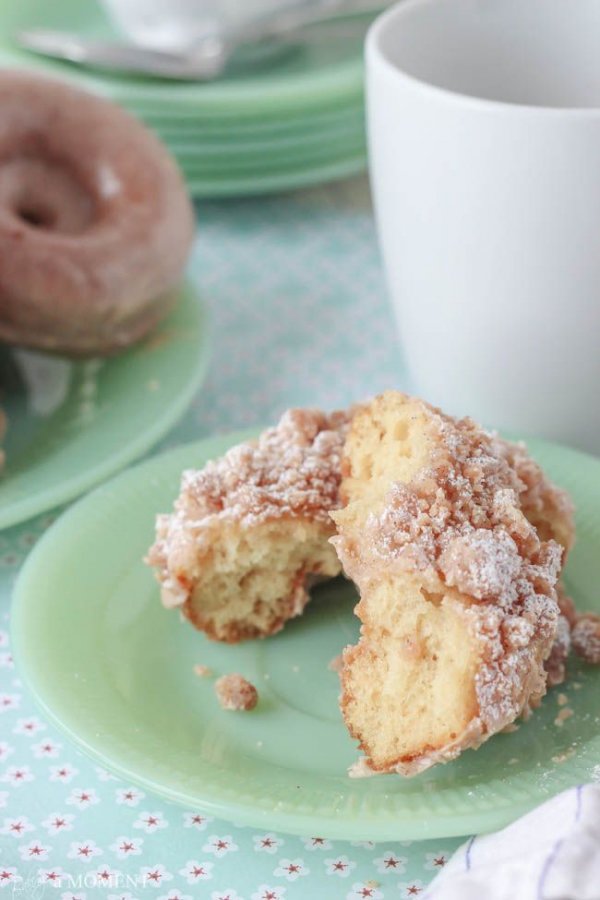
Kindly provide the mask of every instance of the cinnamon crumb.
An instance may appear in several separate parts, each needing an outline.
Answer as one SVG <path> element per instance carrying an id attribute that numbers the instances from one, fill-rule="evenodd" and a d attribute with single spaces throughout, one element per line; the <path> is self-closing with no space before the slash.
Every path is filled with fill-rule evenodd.
<path id="1" fill-rule="evenodd" d="M 600 616 L 593 613 L 588 613 L 578 616 L 576 623 L 572 631 L 572 644 L 575 651 L 585 662 L 596 665 L 600 664 Z"/>
<path id="2" fill-rule="evenodd" d="M 216 681 L 214 686 L 218 701 L 222 708 L 226 710 L 241 711 L 248 711 L 253 709 L 256 705 L 258 701 L 258 693 L 254 685 L 248 681 L 238 673 L 233 673 L 222 676 Z"/>
<path id="3" fill-rule="evenodd" d="M 554 721 L 554 724 L 559 727 L 561 727 L 567 719 L 574 715 L 573 710 L 568 707 L 563 707 L 558 714 Z"/>
<path id="4" fill-rule="evenodd" d="M 559 693 L 557 696 L 557 702 L 560 707 L 565 706 L 568 702 L 568 697 L 567 695 L 563 693 Z"/>
<path id="5" fill-rule="evenodd" d="M 565 752 L 552 757 L 551 760 L 556 764 L 561 764 L 565 762 L 573 756 L 576 751 L 572 748 L 566 751 Z"/>
<path id="6" fill-rule="evenodd" d="M 195 579 L 186 577 L 194 573 L 199 548 L 211 544 L 216 524 L 234 522 L 247 527 L 283 517 L 307 517 L 312 521 L 330 524 L 330 512 L 340 507 L 341 453 L 353 411 L 326 414 L 314 409 L 291 409 L 283 415 L 278 425 L 263 432 L 257 440 L 248 441 L 232 448 L 220 459 L 208 462 L 201 471 L 187 470 L 182 475 L 180 496 L 176 500 L 173 513 L 157 516 L 156 539 L 145 560 L 155 571 L 161 585 L 163 603 L 168 607 L 182 606 L 193 592 Z M 186 578 L 183 584 L 179 577 L 182 573 Z"/>
<path id="7" fill-rule="evenodd" d="M 200 677 L 207 677 L 213 674 L 211 668 L 203 664 L 194 664 L 193 670 L 196 675 Z"/>

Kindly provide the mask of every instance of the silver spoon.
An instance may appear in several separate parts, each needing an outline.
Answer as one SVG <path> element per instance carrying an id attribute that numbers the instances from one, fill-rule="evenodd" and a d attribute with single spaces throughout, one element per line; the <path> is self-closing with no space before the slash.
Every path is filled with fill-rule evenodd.
<path id="1" fill-rule="evenodd" d="M 306 11 L 293 10 L 288 13 L 253 23 L 242 28 L 209 35 L 195 43 L 193 47 L 180 51 L 159 50 L 127 42 L 109 41 L 90 39 L 66 32 L 43 29 L 30 29 L 19 32 L 16 37 L 20 45 L 39 54 L 107 71 L 140 74 L 163 78 L 204 81 L 214 80 L 223 73 L 236 53 L 242 49 L 324 41 L 362 36 L 370 23 L 370 17 L 348 22 L 347 14 L 317 18 Z M 383 7 L 380 2 L 376 5 L 350 9 L 352 13 L 376 13 Z"/>

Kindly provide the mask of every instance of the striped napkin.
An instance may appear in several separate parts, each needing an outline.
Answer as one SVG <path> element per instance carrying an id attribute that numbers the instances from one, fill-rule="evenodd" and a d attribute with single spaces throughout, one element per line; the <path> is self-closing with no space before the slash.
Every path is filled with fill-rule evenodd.
<path id="1" fill-rule="evenodd" d="M 473 837 L 458 849 L 445 867 L 431 884 L 423 896 L 423 900 L 600 900 L 600 784 L 586 784 L 564 792 L 532 811 L 501 831 L 488 835 Z"/>

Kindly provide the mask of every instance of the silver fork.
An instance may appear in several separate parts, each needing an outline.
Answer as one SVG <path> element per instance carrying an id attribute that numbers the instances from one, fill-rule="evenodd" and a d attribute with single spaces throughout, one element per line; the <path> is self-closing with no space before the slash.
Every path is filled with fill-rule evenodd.
<path id="1" fill-rule="evenodd" d="M 348 8 L 342 13 L 316 16 L 308 10 L 294 9 L 247 24 L 243 27 L 208 35 L 195 43 L 193 47 L 177 51 L 158 50 L 128 42 L 90 39 L 74 34 L 46 29 L 27 29 L 18 33 L 15 38 L 21 46 L 39 54 L 106 71 L 141 74 L 155 77 L 184 80 L 208 81 L 219 78 L 240 50 L 266 50 L 286 45 L 354 38 L 365 34 L 372 17 L 386 5 L 378 2 Z M 348 19 L 349 13 L 353 15 L 364 13 L 364 18 Z M 254 55 L 257 62 L 265 57 L 259 53 Z"/>

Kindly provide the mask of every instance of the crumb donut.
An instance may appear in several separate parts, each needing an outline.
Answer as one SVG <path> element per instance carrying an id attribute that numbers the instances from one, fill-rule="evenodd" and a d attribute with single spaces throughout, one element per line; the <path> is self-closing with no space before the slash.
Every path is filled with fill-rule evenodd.
<path id="1" fill-rule="evenodd" d="M 333 576 L 341 572 L 338 557 L 330 553 L 335 518 L 340 536 L 333 540 L 348 576 L 355 580 L 363 596 L 357 610 L 364 624 L 358 646 L 346 650 L 342 663 L 342 710 L 350 729 L 369 756 L 353 774 L 393 771 L 410 775 L 478 744 L 536 704 L 548 685 L 564 680 L 572 602 L 554 586 L 573 537 L 572 506 L 566 494 L 551 484 L 522 447 L 488 435 L 467 419 L 459 423 L 421 402 L 391 391 L 368 406 L 326 416 L 311 410 L 292 410 L 256 441 L 238 446 L 202 470 L 185 472 L 174 512 L 157 518 L 157 537 L 146 561 L 155 568 L 165 606 L 180 607 L 193 624 L 215 639 L 231 642 L 272 634 L 305 608 L 311 575 Z M 394 702 L 381 706 L 377 650 L 393 658 L 386 687 Z M 379 752 L 377 728 L 368 716 L 393 733 L 393 751 Z M 416 692 L 419 671 L 430 664 L 436 683 Z M 395 743 L 403 733 L 414 742 L 406 749 Z M 542 539 L 532 520 L 541 522 L 548 540 Z M 447 704 L 434 727 L 437 703 Z M 398 615 L 406 620 L 397 633 L 393 626 Z M 434 640 L 441 641 L 441 652 L 430 649 Z M 440 532 L 426 527 L 429 516 Z M 504 665 L 507 678 L 497 676 Z"/>
<path id="2" fill-rule="evenodd" d="M 185 616 L 211 638 L 231 643 L 276 633 L 289 618 L 301 614 L 309 598 L 307 587 L 317 577 L 335 577 L 342 569 L 329 539 L 336 529 L 329 513 L 339 504 L 340 460 L 349 417 L 345 412 L 327 415 L 315 410 L 291 410 L 285 413 L 278 425 L 263 432 L 257 441 L 250 441 L 229 450 L 221 459 L 207 464 L 201 471 L 185 471 L 173 514 L 157 516 L 156 540 L 145 561 L 155 568 L 164 606 L 181 608 Z"/>
<path id="3" fill-rule="evenodd" d="M 176 164 L 165 147 L 148 129 L 118 106 L 62 82 L 17 71 L 0 72 L 0 341 L 71 355 L 102 355 L 114 353 L 145 336 L 172 306 L 175 288 L 185 264 L 194 234 L 193 211 Z"/>
<path id="4" fill-rule="evenodd" d="M 523 483 L 509 462 L 506 446 L 467 419 L 454 420 L 426 404 L 390 390 L 354 417 L 344 451 L 341 493 L 345 507 L 333 513 L 339 533 L 333 540 L 346 573 L 357 584 L 361 597 L 356 612 L 362 623 L 360 643 L 344 650 L 341 707 L 347 726 L 366 755 L 350 774 L 393 772 L 409 775 L 454 758 L 466 748 L 478 746 L 538 703 L 546 689 L 547 674 L 544 667 L 557 635 L 559 615 L 556 586 L 565 550 L 555 540 L 542 541 L 522 508 Z"/>

